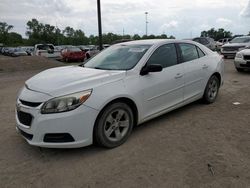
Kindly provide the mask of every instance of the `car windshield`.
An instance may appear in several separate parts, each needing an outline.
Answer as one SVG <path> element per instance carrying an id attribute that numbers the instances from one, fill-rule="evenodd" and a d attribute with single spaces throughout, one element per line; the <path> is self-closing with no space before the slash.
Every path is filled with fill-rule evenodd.
<path id="1" fill-rule="evenodd" d="M 116 45 L 108 48 L 99 54 L 88 61 L 84 66 L 85 67 L 98 69 L 109 70 L 127 70 L 131 69 L 136 65 L 146 52 L 151 46 L 152 45 Z"/>
<path id="2" fill-rule="evenodd" d="M 37 48 L 39 50 L 53 50 L 54 49 L 52 45 L 38 45 Z"/>
<path id="3" fill-rule="evenodd" d="M 74 47 L 68 48 L 70 50 L 68 51 L 75 52 L 81 52 L 80 48 Z"/>
<path id="4" fill-rule="evenodd" d="M 239 38 L 235 38 L 230 41 L 230 43 L 246 43 L 250 42 L 250 37 L 241 37 Z"/>

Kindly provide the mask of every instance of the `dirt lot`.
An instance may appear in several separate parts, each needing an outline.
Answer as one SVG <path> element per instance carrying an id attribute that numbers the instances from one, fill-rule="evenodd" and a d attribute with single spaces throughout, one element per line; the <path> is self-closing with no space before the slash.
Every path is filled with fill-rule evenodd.
<path id="1" fill-rule="evenodd" d="M 150 187 L 211 188 L 223 188 L 227 187 L 238 188 L 250 187 L 250 73 L 238 73 L 234 68 L 232 60 L 226 60 L 226 73 L 225 84 L 221 89 L 217 101 L 211 105 L 206 105 L 196 102 L 146 123 L 136 128 L 128 141 L 120 147 L 110 150 L 103 149 L 93 146 L 76 149 L 40 149 L 36 147 L 29 146 L 21 136 L 16 133 L 15 126 L 14 112 L 16 95 L 19 88 L 23 85 L 25 80 L 40 71 L 49 67 L 58 66 L 63 64 L 49 60 L 32 57 L 11 58 L 0 56 L 0 175 L 0 187 L 121 187 Z M 233 105 L 233 102 L 240 102 L 240 105 Z M 212 170 L 207 166 L 211 164 Z"/>

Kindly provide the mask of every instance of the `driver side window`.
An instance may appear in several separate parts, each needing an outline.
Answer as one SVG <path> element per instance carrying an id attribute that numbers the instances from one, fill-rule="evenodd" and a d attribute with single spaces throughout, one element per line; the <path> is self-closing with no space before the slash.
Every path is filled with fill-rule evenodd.
<path id="1" fill-rule="evenodd" d="M 176 49 L 174 44 L 167 44 L 160 47 L 156 50 L 155 51 L 149 59 L 147 63 L 147 65 L 154 64 L 158 64 L 162 66 L 164 68 L 178 64 L 177 63 L 177 58 Z"/>

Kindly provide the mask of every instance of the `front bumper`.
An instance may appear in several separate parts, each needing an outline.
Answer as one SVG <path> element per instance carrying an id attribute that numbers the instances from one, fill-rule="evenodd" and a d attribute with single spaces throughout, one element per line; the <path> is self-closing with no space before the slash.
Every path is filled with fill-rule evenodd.
<path id="1" fill-rule="evenodd" d="M 225 56 L 235 56 L 238 51 L 225 51 L 221 50 L 221 54 Z"/>
<path id="2" fill-rule="evenodd" d="M 16 127 L 17 131 L 21 133 L 27 142 L 31 145 L 43 147 L 54 148 L 74 148 L 86 146 L 92 144 L 93 129 L 97 115 L 98 115 L 98 111 L 94 109 L 84 105 L 82 105 L 76 109 L 68 112 L 59 113 L 51 114 L 41 114 L 40 111 L 42 104 L 38 107 L 33 108 L 21 104 L 18 99 L 18 107 L 16 110 L 16 121 L 17 125 Z M 69 135 L 73 137 L 73 141 L 57 142 L 50 142 L 46 141 L 45 136 L 49 134 L 65 134 Z M 17 110 L 29 114 L 33 117 L 30 125 L 28 126 L 21 123 L 17 114 Z"/>
<path id="3" fill-rule="evenodd" d="M 236 68 L 239 68 L 250 69 L 250 60 L 247 61 L 241 58 L 235 58 L 234 60 L 234 64 Z"/>

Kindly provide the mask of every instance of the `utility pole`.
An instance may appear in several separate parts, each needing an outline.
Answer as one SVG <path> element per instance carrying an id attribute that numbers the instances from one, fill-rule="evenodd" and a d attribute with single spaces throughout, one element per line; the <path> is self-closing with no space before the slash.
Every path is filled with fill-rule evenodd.
<path id="1" fill-rule="evenodd" d="M 97 0 L 97 6 L 98 20 L 98 24 L 99 38 L 99 46 L 100 52 L 103 48 L 102 39 L 102 30 L 101 15 L 101 5 L 100 0 Z"/>
<path id="2" fill-rule="evenodd" d="M 148 34 L 148 12 L 145 12 L 145 17 L 146 31 L 146 37 Z"/>

